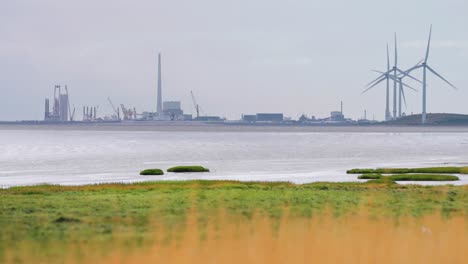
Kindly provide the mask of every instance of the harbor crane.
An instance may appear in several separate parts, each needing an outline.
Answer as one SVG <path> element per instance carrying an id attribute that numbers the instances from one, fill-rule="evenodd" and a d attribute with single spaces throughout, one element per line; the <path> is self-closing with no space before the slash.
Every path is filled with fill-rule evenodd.
<path id="1" fill-rule="evenodd" d="M 196 112 L 197 118 L 198 120 L 200 116 L 200 107 L 195 98 L 193 91 L 191 91 L 192 102 L 193 102 Z"/>
<path id="2" fill-rule="evenodd" d="M 137 114 L 135 106 L 132 110 L 132 108 L 126 108 L 122 103 L 121 106 L 122 112 L 124 116 L 124 120 L 128 120 L 137 119 Z"/>
<path id="3" fill-rule="evenodd" d="M 73 107 L 73 113 L 70 106 L 70 102 L 69 98 L 70 98 L 67 85 L 65 85 L 65 89 L 68 100 L 67 101 L 68 105 L 68 109 L 70 118 L 70 121 L 74 121 L 75 109 L 75 107 Z"/>
<path id="4" fill-rule="evenodd" d="M 117 115 L 117 118 L 120 122 L 120 110 L 119 108 L 115 108 L 114 104 L 113 103 L 110 98 L 109 96 L 108 99 L 108 100 L 116 115 Z"/>

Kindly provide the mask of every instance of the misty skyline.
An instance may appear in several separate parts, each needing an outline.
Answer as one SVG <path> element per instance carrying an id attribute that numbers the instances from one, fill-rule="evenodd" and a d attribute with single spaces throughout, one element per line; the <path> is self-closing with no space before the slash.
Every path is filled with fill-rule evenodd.
<path id="1" fill-rule="evenodd" d="M 429 64 L 460 89 L 456 91 L 433 76 L 428 77 L 427 112 L 448 112 L 468 114 L 468 76 L 466 72 L 468 61 L 468 2 L 461 0 L 435 1 L 409 1 L 397 0 L 391 5 L 383 1 L 293 1 L 286 3 L 270 0 L 225 2 L 210 0 L 190 1 L 186 0 L 160 1 L 27 1 L 3 2 L 0 11 L 0 90 L 0 120 L 43 119 L 44 99 L 52 97 L 54 84 L 69 85 L 71 104 L 76 106 L 78 118 L 82 105 L 99 106 L 98 115 L 113 113 L 106 97 L 111 98 L 114 103 L 137 108 L 138 112 L 156 110 L 157 74 L 157 53 L 162 52 L 163 101 L 181 100 L 185 113 L 195 113 L 189 93 L 192 89 L 205 114 L 224 116 L 231 119 L 239 118 L 243 114 L 262 112 L 283 112 L 286 116 L 297 118 L 302 114 L 326 117 L 331 111 L 340 109 L 340 101 L 344 101 L 344 112 L 347 117 L 359 118 L 367 108 L 368 118 L 384 119 L 385 106 L 385 84 L 380 85 L 362 96 L 364 85 L 379 76 L 370 69 L 386 70 L 386 43 L 390 48 L 390 58 L 393 63 L 393 33 L 398 32 L 400 68 L 409 68 L 424 57 L 430 23 L 434 25 Z M 407 82 L 420 91 L 407 93 L 408 108 L 405 112 L 421 113 L 421 85 L 414 82 Z M 422 72 L 418 71 L 415 76 L 420 78 Z"/>

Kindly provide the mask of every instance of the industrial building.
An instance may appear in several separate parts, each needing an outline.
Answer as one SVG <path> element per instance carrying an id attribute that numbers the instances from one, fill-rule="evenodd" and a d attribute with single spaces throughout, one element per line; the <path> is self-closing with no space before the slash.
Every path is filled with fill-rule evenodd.
<path id="1" fill-rule="evenodd" d="M 343 112 L 343 102 L 341 102 L 341 106 L 340 111 L 332 111 L 330 114 L 330 120 L 333 121 L 344 121 L 345 119 Z"/>
<path id="2" fill-rule="evenodd" d="M 345 119 L 343 114 L 341 113 L 343 112 L 337 111 L 332 111 L 330 114 L 331 117 L 329 118 L 333 121 L 344 121 Z"/>
<path id="3" fill-rule="evenodd" d="M 53 121 L 60 122 L 73 121 L 73 117 L 75 111 L 71 112 L 68 90 L 67 86 L 64 87 L 65 93 L 62 93 L 61 85 L 55 85 L 54 90 L 54 96 L 53 100 L 52 111 L 50 111 L 50 100 L 45 98 L 45 102 L 44 121 Z"/>
<path id="4" fill-rule="evenodd" d="M 184 120 L 184 114 L 182 109 L 181 108 L 181 102 L 179 101 L 166 101 L 164 102 L 163 103 L 163 115 L 170 118 L 170 120 Z"/>
<path id="5" fill-rule="evenodd" d="M 251 123 L 260 122 L 283 122 L 284 120 L 284 115 L 281 113 L 258 113 L 255 115 L 242 115 L 242 121 L 245 122 Z"/>
<path id="6" fill-rule="evenodd" d="M 284 119 L 284 115 L 281 113 L 257 113 L 256 116 L 256 121 L 259 122 L 282 122 Z"/>
<path id="7" fill-rule="evenodd" d="M 242 121 L 251 123 L 255 123 L 257 120 L 257 116 L 255 115 L 242 115 Z"/>

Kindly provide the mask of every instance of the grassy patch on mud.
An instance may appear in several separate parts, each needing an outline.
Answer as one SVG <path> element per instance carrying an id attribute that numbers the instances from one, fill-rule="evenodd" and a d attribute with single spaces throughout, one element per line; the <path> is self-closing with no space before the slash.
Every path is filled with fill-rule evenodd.
<path id="1" fill-rule="evenodd" d="M 160 169 L 147 169 L 142 171 L 141 170 L 140 175 L 164 175 L 164 172 Z"/>
<path id="2" fill-rule="evenodd" d="M 209 169 L 206 168 L 201 166 L 178 166 L 170 168 L 166 171 L 170 172 L 179 173 L 196 172 L 209 172 Z"/>
<path id="3" fill-rule="evenodd" d="M 407 174 L 412 173 L 412 174 L 416 173 L 431 174 L 429 173 L 442 174 L 448 173 L 453 174 L 468 174 L 468 167 L 430 167 L 426 168 L 389 168 L 367 169 L 369 168 L 363 169 L 352 169 L 347 171 L 348 174 L 371 174 L 369 173 L 376 174 Z"/>
<path id="4" fill-rule="evenodd" d="M 456 181 L 460 179 L 456 176 L 441 174 L 398 174 L 390 175 L 374 174 L 370 173 L 368 174 L 364 174 L 359 176 L 358 179 L 380 180 L 385 181 Z"/>
<path id="5" fill-rule="evenodd" d="M 391 180 L 396 181 L 456 181 L 460 179 L 456 176 L 440 174 L 395 174 L 397 175 L 384 176 Z"/>

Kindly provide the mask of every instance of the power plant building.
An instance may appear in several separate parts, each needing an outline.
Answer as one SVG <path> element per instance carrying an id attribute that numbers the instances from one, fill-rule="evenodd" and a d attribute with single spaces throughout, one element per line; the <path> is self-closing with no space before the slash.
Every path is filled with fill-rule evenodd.
<path id="1" fill-rule="evenodd" d="M 284 119 L 284 115 L 281 113 L 257 113 L 256 116 L 256 121 L 259 122 L 282 122 Z"/>
<path id="2" fill-rule="evenodd" d="M 164 115 L 169 117 L 171 121 L 172 120 L 184 120 L 184 116 L 183 111 L 181 108 L 181 102 L 179 101 L 165 101 L 167 102 L 163 102 L 163 111 Z"/>

